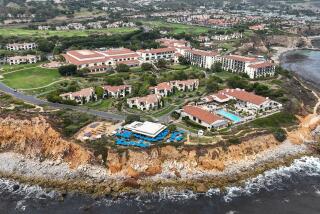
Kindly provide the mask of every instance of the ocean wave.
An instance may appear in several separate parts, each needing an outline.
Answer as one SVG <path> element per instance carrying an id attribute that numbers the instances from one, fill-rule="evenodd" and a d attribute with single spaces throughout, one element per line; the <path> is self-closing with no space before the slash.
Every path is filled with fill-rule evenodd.
<path id="1" fill-rule="evenodd" d="M 42 199 L 51 198 L 51 199 L 55 198 L 59 196 L 59 194 L 57 191 L 44 189 L 37 185 L 34 185 L 22 184 L 16 181 L 7 179 L 0 178 L 0 194 L 10 193 L 12 195 L 17 195 L 22 196 L 26 199 L 31 198 Z"/>
<path id="2" fill-rule="evenodd" d="M 243 196 L 250 196 L 255 194 L 263 190 L 267 191 L 280 190 L 284 189 L 289 183 L 293 182 L 292 177 L 296 175 L 302 178 L 308 176 L 320 176 L 320 159 L 317 157 L 312 157 L 306 156 L 296 160 L 289 166 L 285 166 L 274 169 L 269 170 L 261 174 L 254 178 L 248 180 L 241 186 L 231 186 L 226 188 L 224 193 L 222 193 L 223 200 L 226 202 L 232 201 L 232 199 Z"/>
<path id="3" fill-rule="evenodd" d="M 168 187 L 166 187 L 159 191 L 157 195 L 159 198 L 159 200 L 168 200 L 172 201 L 183 200 L 196 199 L 199 195 L 190 190 L 178 191 L 174 188 Z"/>
<path id="4" fill-rule="evenodd" d="M 243 196 L 251 196 L 260 192 L 261 191 L 268 191 L 281 190 L 286 188 L 286 186 L 293 182 L 293 177 L 297 177 L 300 179 L 306 176 L 320 176 L 320 158 L 316 157 L 310 157 L 306 156 L 295 160 L 291 165 L 269 170 L 253 178 L 247 180 L 240 186 L 231 186 L 227 187 L 223 190 L 216 188 L 209 189 L 206 193 L 196 193 L 190 190 L 179 190 L 170 187 L 162 188 L 161 191 L 147 195 L 137 195 L 134 197 L 127 196 L 117 200 L 106 198 L 96 201 L 97 205 L 113 205 L 116 203 L 121 203 L 124 201 L 131 201 L 147 203 L 151 203 L 155 201 L 172 201 L 195 200 L 200 197 L 219 198 L 226 202 L 229 202 L 236 198 Z M 54 199 L 59 197 L 60 195 L 58 191 L 44 189 L 36 185 L 31 185 L 21 184 L 15 181 L 0 178 L 0 194 L 10 193 L 12 195 L 18 195 L 23 196 L 21 200 L 30 198 L 43 199 Z M 320 189 L 315 188 L 315 193 L 320 195 Z M 22 202 L 18 207 L 23 209 L 24 207 Z"/>

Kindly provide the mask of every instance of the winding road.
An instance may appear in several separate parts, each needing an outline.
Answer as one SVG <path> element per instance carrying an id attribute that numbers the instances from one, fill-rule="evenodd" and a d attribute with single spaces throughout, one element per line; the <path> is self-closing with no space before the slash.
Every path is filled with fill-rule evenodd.
<path id="1" fill-rule="evenodd" d="M 49 106 L 58 109 L 69 109 L 85 113 L 102 118 L 107 120 L 111 120 L 120 121 L 124 120 L 126 116 L 124 115 L 119 115 L 114 113 L 101 111 L 94 110 L 79 106 L 74 106 L 56 103 L 52 103 L 44 100 L 42 100 L 33 96 L 22 94 L 24 93 L 17 92 L 11 88 L 0 82 L 0 91 L 5 92 L 3 93 L 9 94 L 16 98 L 24 101 L 24 102 L 39 106 Z"/>

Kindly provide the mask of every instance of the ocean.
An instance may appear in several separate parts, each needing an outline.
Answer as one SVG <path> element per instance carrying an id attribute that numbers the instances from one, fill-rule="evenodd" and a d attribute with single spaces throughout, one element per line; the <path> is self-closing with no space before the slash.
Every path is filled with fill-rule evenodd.
<path id="1" fill-rule="evenodd" d="M 320 88 L 320 51 L 306 50 L 295 50 L 285 53 L 281 58 L 281 66 L 286 69 L 293 71 L 317 88 Z"/>

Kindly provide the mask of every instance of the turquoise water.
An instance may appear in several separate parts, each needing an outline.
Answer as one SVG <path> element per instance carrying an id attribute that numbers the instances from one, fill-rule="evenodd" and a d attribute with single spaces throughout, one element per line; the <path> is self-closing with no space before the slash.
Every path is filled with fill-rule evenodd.
<path id="1" fill-rule="evenodd" d="M 222 109 L 217 111 L 216 112 L 216 113 L 228 119 L 233 121 L 234 123 L 238 123 L 242 121 L 242 118 L 241 118 L 236 115 L 226 111 Z"/>

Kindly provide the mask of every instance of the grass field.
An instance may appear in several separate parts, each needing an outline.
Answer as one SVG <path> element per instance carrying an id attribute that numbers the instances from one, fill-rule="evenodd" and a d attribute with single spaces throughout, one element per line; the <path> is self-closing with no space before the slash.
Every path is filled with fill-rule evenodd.
<path id="1" fill-rule="evenodd" d="M 142 21 L 142 23 L 149 26 L 153 28 L 160 29 L 170 29 L 173 34 L 179 34 L 183 33 L 190 34 L 199 34 L 208 32 L 211 29 L 206 27 L 188 25 L 184 24 L 174 23 L 170 23 L 163 21 Z"/>
<path id="2" fill-rule="evenodd" d="M 60 31 L 49 30 L 49 31 L 34 30 L 17 28 L 0 28 L 0 35 L 5 37 L 14 36 L 35 37 L 46 37 L 55 36 L 64 37 L 83 36 L 87 36 L 94 33 L 98 33 L 105 34 L 109 33 L 114 34 L 120 34 L 132 32 L 136 30 L 137 30 L 137 28 L 133 28 L 123 27 L 121 28 L 100 29 L 92 29 L 80 31 L 76 30 Z"/>
<path id="3" fill-rule="evenodd" d="M 226 71 L 222 71 L 224 72 L 214 73 L 214 76 L 220 77 L 221 79 L 225 80 L 232 77 L 237 76 L 239 75 L 237 74 L 236 74 Z"/>
<path id="4" fill-rule="evenodd" d="M 175 109 L 176 107 L 177 106 L 170 105 L 168 106 L 163 109 L 152 114 L 152 116 L 157 117 L 159 117 L 169 113 Z"/>
<path id="5" fill-rule="evenodd" d="M 24 64 L 12 65 L 6 64 L 2 66 L 2 70 L 0 70 L 0 73 L 4 73 L 11 72 L 15 71 L 29 68 L 36 67 L 42 63 L 37 63 L 35 64 Z"/>
<path id="6" fill-rule="evenodd" d="M 3 83 L 4 83 L 10 87 L 20 89 L 27 89 L 41 87 L 49 84 L 60 79 L 61 77 L 57 69 L 49 69 L 37 67 L 33 68 L 29 68 L 19 71 L 12 73 L 11 73 L 4 75 Z"/>
<path id="7" fill-rule="evenodd" d="M 115 102 L 115 100 L 113 99 L 103 99 L 105 100 L 100 100 L 96 102 L 91 102 L 84 105 L 86 106 L 93 109 L 100 110 L 107 110 L 111 108 L 113 102 Z"/>

